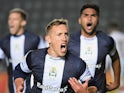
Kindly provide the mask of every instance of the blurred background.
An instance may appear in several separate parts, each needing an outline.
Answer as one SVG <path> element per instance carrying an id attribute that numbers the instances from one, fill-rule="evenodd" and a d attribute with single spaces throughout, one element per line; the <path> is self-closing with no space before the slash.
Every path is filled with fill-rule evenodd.
<path id="1" fill-rule="evenodd" d="M 18 7 L 24 9 L 28 14 L 29 15 L 27 28 L 33 32 L 37 33 L 36 34 L 44 36 L 44 29 L 48 22 L 55 18 L 67 18 L 69 21 L 70 31 L 72 32 L 80 29 L 77 21 L 79 16 L 80 8 L 81 8 L 83 3 L 90 2 L 94 2 L 100 5 L 100 11 L 101 9 L 100 16 L 100 20 L 99 29 L 104 31 L 107 32 L 107 26 L 109 22 L 114 21 L 118 22 L 118 23 L 123 30 L 124 24 L 124 18 L 123 20 L 124 13 L 123 8 L 124 10 L 124 0 L 0 0 L 0 36 L 4 36 L 5 35 L 9 32 L 8 29 L 7 21 L 8 19 L 8 12 L 13 8 Z"/>

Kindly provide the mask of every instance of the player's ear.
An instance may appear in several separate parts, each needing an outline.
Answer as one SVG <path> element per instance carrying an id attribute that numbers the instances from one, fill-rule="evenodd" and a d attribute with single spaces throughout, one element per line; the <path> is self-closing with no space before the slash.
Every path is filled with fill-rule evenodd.
<path id="1" fill-rule="evenodd" d="M 46 34 L 45 39 L 50 45 L 51 41 L 50 36 L 48 35 L 47 36 Z"/>
<path id="2" fill-rule="evenodd" d="M 81 24 L 81 18 L 78 18 L 78 23 Z"/>
<path id="3" fill-rule="evenodd" d="M 78 23 L 81 24 L 81 18 L 79 17 L 78 19 Z"/>
<path id="4" fill-rule="evenodd" d="M 23 26 L 25 26 L 27 23 L 27 21 L 23 20 L 21 24 Z"/>

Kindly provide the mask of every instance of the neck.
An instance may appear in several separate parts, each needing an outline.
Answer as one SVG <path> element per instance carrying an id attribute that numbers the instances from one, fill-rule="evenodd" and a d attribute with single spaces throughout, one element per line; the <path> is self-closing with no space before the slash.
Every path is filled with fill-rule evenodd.
<path id="1" fill-rule="evenodd" d="M 48 50 L 48 54 L 53 57 L 58 57 L 53 50 L 49 47 Z"/>
<path id="2" fill-rule="evenodd" d="M 83 31 L 81 31 L 81 35 L 87 38 L 91 38 L 95 36 L 96 34 L 96 32 L 92 33 L 93 34 L 89 34 Z"/>
<path id="3" fill-rule="evenodd" d="M 18 32 L 18 33 L 15 34 L 18 36 L 19 36 L 23 34 L 24 32 L 24 28 L 20 28 Z"/>

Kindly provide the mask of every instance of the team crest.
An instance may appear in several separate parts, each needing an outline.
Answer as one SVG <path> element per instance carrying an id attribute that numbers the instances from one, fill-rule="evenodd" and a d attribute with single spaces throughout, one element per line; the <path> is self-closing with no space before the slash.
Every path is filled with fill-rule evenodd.
<path id="1" fill-rule="evenodd" d="M 54 79 L 57 75 L 57 72 L 56 67 L 51 67 L 49 74 L 49 77 Z"/>

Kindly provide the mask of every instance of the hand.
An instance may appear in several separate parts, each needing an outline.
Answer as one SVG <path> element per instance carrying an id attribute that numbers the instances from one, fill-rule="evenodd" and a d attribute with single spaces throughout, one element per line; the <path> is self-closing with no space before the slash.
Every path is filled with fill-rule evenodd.
<path id="1" fill-rule="evenodd" d="M 106 84 L 107 91 L 111 91 L 118 88 L 119 86 L 119 84 L 111 82 L 110 82 Z"/>
<path id="2" fill-rule="evenodd" d="M 21 78 L 17 78 L 15 81 L 16 89 L 16 93 L 22 93 L 24 88 L 24 80 Z"/>
<path id="3" fill-rule="evenodd" d="M 94 86 L 89 86 L 88 89 L 89 93 L 97 93 L 97 88 Z"/>
<path id="4" fill-rule="evenodd" d="M 73 77 L 68 80 L 68 81 L 70 84 L 72 88 L 75 92 L 76 93 L 89 93 L 88 88 L 88 81 L 91 79 L 86 80 L 85 83 L 81 84 L 76 78 Z"/>
<path id="5" fill-rule="evenodd" d="M 16 89 L 16 93 L 22 93 L 24 88 L 23 86 L 18 86 Z"/>

